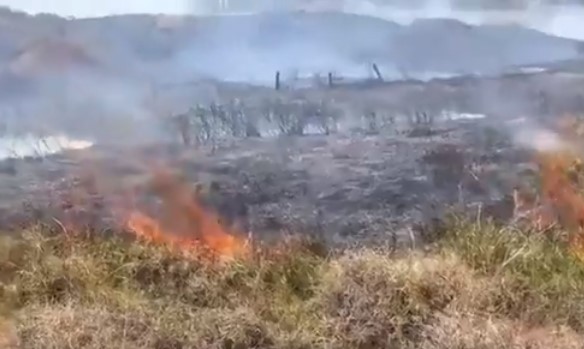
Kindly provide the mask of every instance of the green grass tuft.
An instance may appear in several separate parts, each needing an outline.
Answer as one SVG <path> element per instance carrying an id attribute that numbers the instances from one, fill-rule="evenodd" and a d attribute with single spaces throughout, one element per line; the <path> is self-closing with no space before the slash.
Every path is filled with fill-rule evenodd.
<path id="1" fill-rule="evenodd" d="M 584 265 L 569 253 L 561 242 L 537 232 L 527 232 L 494 225 L 457 222 L 449 228 L 433 250 L 427 253 L 415 252 L 397 255 L 387 251 L 358 250 L 330 253 L 317 244 L 294 241 L 257 253 L 250 259 L 216 264 L 202 257 L 186 258 L 165 247 L 96 236 L 55 234 L 43 228 L 31 229 L 17 238 L 1 238 L 0 246 L 0 344 L 7 348 L 61 349 L 78 348 L 281 348 L 285 349 L 340 348 L 419 348 L 428 349 L 465 348 L 578 348 L 584 341 Z"/>

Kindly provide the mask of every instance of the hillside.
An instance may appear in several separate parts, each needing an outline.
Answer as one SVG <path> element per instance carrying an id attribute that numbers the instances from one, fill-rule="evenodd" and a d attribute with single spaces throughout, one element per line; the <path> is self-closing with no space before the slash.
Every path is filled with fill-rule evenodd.
<path id="1" fill-rule="evenodd" d="M 145 133 L 158 135 L 160 126 L 142 121 L 183 112 L 195 104 L 217 100 L 220 96 L 241 97 L 242 91 L 259 92 L 244 83 L 253 83 L 271 87 L 275 72 L 280 71 L 284 81 L 300 76 L 312 78 L 313 73 L 334 72 L 335 77 L 364 79 L 372 76 L 371 67 L 375 62 L 386 79 L 427 78 L 473 73 L 495 74 L 511 67 L 576 60 L 582 53 L 582 42 L 555 37 L 517 26 L 471 26 L 452 20 L 420 20 L 406 26 L 372 17 L 331 12 L 309 13 L 295 12 L 230 16 L 205 16 L 201 17 L 132 15 L 85 19 L 67 19 L 51 15 L 34 16 L 3 10 L 0 14 L 0 112 L 11 129 L 44 132 L 68 132 L 80 137 L 94 136 L 99 131 L 116 140 L 110 133 L 118 130 L 121 119 L 132 125 L 125 128 L 137 130 L 140 123 L 139 139 Z M 230 88 L 227 83 L 217 84 L 214 80 L 226 80 L 243 82 L 237 93 L 222 91 Z M 254 98 L 251 104 L 258 106 L 260 98 Z"/>
<path id="2" fill-rule="evenodd" d="M 516 26 L 471 26 L 452 20 L 420 20 L 406 26 L 370 17 L 339 13 L 279 13 L 232 16 L 188 17 L 167 17 L 140 15 L 115 16 L 103 18 L 67 20 L 52 16 L 31 16 L 5 11 L 0 14 L 0 24 L 4 29 L 0 38 L 0 64 L 9 65 L 32 42 L 48 36 L 73 42 L 91 48 L 96 60 L 129 74 L 175 82 L 204 75 L 221 79 L 254 80 L 270 80 L 277 69 L 290 74 L 294 72 L 336 71 L 340 74 L 367 76 L 370 65 L 374 62 L 381 66 L 386 76 L 395 78 L 425 73 L 495 73 L 508 66 L 572 59 L 578 56 L 578 42 L 551 36 L 532 30 Z"/>
<path id="3" fill-rule="evenodd" d="M 59 38 L 48 38 L 34 41 L 22 48 L 11 60 L 8 69 L 16 74 L 24 76 L 38 76 L 47 73 L 58 73 L 62 71 L 81 69 L 90 69 L 97 64 L 87 52 L 84 48 Z"/>

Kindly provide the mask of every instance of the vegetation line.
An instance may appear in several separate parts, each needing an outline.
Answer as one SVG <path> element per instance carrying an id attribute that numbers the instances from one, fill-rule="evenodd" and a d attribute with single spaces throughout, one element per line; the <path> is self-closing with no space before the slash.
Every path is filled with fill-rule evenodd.
<path id="1" fill-rule="evenodd" d="M 180 255 L 167 247 L 80 234 L 67 236 L 38 228 L 24 232 L 20 238 L 4 238 L 0 244 L 1 305 L 0 344 L 8 348 L 249 348 L 580 348 L 584 340 L 584 264 L 569 253 L 561 239 L 534 231 L 510 232 L 507 228 L 484 222 L 454 222 L 429 252 L 411 252 L 406 255 L 362 249 L 331 253 L 313 242 L 294 240 L 262 250 L 254 258 L 218 263 L 200 255 Z"/>

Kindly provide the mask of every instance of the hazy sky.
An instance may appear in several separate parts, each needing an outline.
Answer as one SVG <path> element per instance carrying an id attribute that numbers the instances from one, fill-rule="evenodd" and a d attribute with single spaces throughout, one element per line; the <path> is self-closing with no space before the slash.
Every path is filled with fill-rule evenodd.
<path id="1" fill-rule="evenodd" d="M 26 11 L 32 13 L 44 12 L 49 13 L 56 13 L 63 16 L 74 16 L 78 17 L 97 16 L 101 16 L 116 13 L 186 13 L 188 6 L 189 0 L 0 0 L 0 5 Z"/>

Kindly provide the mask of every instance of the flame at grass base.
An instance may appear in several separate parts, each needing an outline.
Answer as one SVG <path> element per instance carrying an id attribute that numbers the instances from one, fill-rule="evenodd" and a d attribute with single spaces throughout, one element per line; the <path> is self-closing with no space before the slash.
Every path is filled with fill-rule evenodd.
<path id="1" fill-rule="evenodd" d="M 570 242 L 572 247 L 577 254 L 584 256 L 584 197 L 578 188 L 577 175 L 579 159 L 572 154 L 566 153 L 556 154 L 538 154 L 538 160 L 541 177 L 541 193 L 544 199 L 548 201 L 554 209 L 559 223 L 571 233 Z"/>
<path id="2" fill-rule="evenodd" d="M 203 250 L 207 250 L 221 257 L 231 258 L 244 257 L 248 251 L 248 243 L 228 234 L 210 235 L 204 235 L 202 239 L 198 239 L 190 237 L 184 237 L 165 230 L 158 221 L 138 211 L 131 214 L 128 220 L 127 225 L 128 229 L 135 233 L 138 238 L 155 244 L 168 245 L 181 251 L 188 253 Z"/>
<path id="3" fill-rule="evenodd" d="M 194 197 L 189 187 L 167 173 L 161 172 L 155 176 L 152 188 L 157 196 L 162 199 L 163 206 L 161 212 L 165 219 L 156 219 L 138 210 L 133 211 L 129 216 L 126 223 L 127 228 L 139 238 L 152 243 L 168 245 L 185 253 L 199 252 L 201 251 L 210 252 L 217 257 L 230 259 L 246 257 L 250 251 L 250 246 L 247 240 L 234 235 L 221 225 L 218 216 L 208 210 L 204 209 Z"/>
<path id="4" fill-rule="evenodd" d="M 553 151 L 541 151 L 537 153 L 536 158 L 540 172 L 540 194 L 543 200 L 553 208 L 557 221 L 570 235 L 569 241 L 572 252 L 580 259 L 584 261 L 584 167 L 578 152 L 581 147 L 579 136 L 573 134 L 574 127 L 569 127 L 562 125 L 561 129 L 564 141 L 571 146 Z"/>

